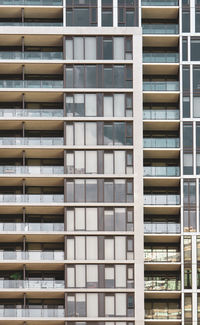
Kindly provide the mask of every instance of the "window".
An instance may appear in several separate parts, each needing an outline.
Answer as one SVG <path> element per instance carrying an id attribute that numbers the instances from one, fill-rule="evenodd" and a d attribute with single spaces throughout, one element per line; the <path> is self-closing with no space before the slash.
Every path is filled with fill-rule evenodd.
<path id="1" fill-rule="evenodd" d="M 107 145 L 132 145 L 133 143 L 133 130 L 132 123 L 116 122 L 112 123 L 104 123 L 104 144 Z"/>
<path id="2" fill-rule="evenodd" d="M 186 66 L 183 66 L 183 91 L 185 92 L 189 92 L 190 90 L 190 67 Z"/>
<path id="3" fill-rule="evenodd" d="M 190 12 L 189 8 L 187 9 L 183 8 L 185 9 L 182 9 L 182 32 L 190 32 Z"/>
<path id="4" fill-rule="evenodd" d="M 98 294 L 92 293 L 84 294 L 86 293 L 80 293 L 70 294 L 66 293 L 67 299 L 67 317 L 97 317 L 98 315 Z"/>
<path id="5" fill-rule="evenodd" d="M 133 78 L 132 71 L 132 65 L 98 65 L 100 66 L 94 65 L 76 65 L 72 66 L 68 65 L 66 69 L 66 88 L 108 88 L 132 88 L 132 82 Z"/>
<path id="6" fill-rule="evenodd" d="M 187 61 L 188 59 L 188 42 L 187 38 L 188 37 L 182 39 L 182 57 L 183 61 Z"/>
<path id="7" fill-rule="evenodd" d="M 74 0 L 72 1 L 66 1 L 66 26 L 97 26 L 97 0 L 89 0 L 91 1 L 86 0 L 82 0 L 76 1 L 78 0 Z"/>
<path id="8" fill-rule="evenodd" d="M 133 253 L 134 249 L 133 244 L 133 238 L 129 237 L 121 236 L 117 236 L 113 237 L 104 237 L 104 259 L 107 260 L 120 260 L 133 259 Z"/>
<path id="9" fill-rule="evenodd" d="M 200 32 L 200 11 L 196 6 L 195 17 L 195 30 L 196 32 Z"/>
<path id="10" fill-rule="evenodd" d="M 118 26 L 136 26 L 137 22 L 137 15 L 136 15 L 138 8 L 133 4 L 136 2 L 129 0 L 118 0 Z"/>
<path id="11" fill-rule="evenodd" d="M 87 236 L 89 237 L 81 236 L 77 236 L 75 237 L 68 237 L 66 241 L 67 249 L 66 251 L 68 260 L 93 260 L 98 259 L 98 238 L 95 236 Z"/>
<path id="12" fill-rule="evenodd" d="M 200 90 L 200 66 L 193 66 L 193 92 L 199 92 Z"/>
<path id="13" fill-rule="evenodd" d="M 183 145 L 184 149 L 189 149 L 189 147 L 192 151 L 193 147 L 193 127 L 192 123 L 184 123 L 183 128 Z"/>
<path id="14" fill-rule="evenodd" d="M 112 180 L 107 179 L 109 180 L 104 180 L 104 201 L 107 202 L 133 202 L 133 184 L 132 180 L 125 180 L 123 179 L 117 180 L 118 179 Z"/>
<path id="15" fill-rule="evenodd" d="M 113 1 L 111 0 L 102 0 L 102 26 L 113 26 Z"/>
<path id="16" fill-rule="evenodd" d="M 184 294 L 184 320 L 185 322 L 190 321 L 192 321 L 192 294 Z"/>
<path id="17" fill-rule="evenodd" d="M 97 123 L 95 122 L 85 122 L 87 123 L 81 122 L 77 122 L 73 124 L 67 124 L 66 127 L 66 144 L 71 146 L 72 145 L 96 145 L 97 143 Z"/>
<path id="18" fill-rule="evenodd" d="M 183 100 L 183 118 L 187 118 L 190 117 L 190 97 L 185 97 L 184 95 Z"/>
<path id="19" fill-rule="evenodd" d="M 131 151 L 123 151 L 119 150 L 121 151 L 104 151 L 104 173 L 107 174 L 125 174 L 123 173 L 129 174 L 133 173 L 133 152 Z"/>
<path id="20" fill-rule="evenodd" d="M 191 38 L 191 60 L 194 61 L 200 61 L 200 39 L 196 38 Z"/>
<path id="21" fill-rule="evenodd" d="M 76 94 L 68 95 L 67 93 L 66 98 L 66 114 L 68 117 L 75 116 L 97 116 L 97 95 L 95 94 Z"/>

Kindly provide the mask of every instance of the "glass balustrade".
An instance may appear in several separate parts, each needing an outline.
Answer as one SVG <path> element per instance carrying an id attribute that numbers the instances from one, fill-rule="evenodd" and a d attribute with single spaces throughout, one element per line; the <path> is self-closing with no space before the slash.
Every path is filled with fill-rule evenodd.
<path id="1" fill-rule="evenodd" d="M 179 91 L 179 82 L 177 81 L 144 81 L 143 84 L 143 90 L 146 91 Z"/>
<path id="2" fill-rule="evenodd" d="M 144 148 L 179 148 L 180 144 L 180 139 L 178 138 L 152 138 L 146 138 L 146 136 L 143 140 L 143 144 Z"/>
<path id="3" fill-rule="evenodd" d="M 0 0 L 0 5 L 23 5 L 40 6 L 62 6 L 63 2 L 62 0 Z"/>
<path id="4" fill-rule="evenodd" d="M 59 174 L 64 174 L 64 167 L 62 166 L 0 166 L 0 174 L 46 174 L 50 175 Z"/>
<path id="5" fill-rule="evenodd" d="M 145 221 L 144 224 L 144 233 L 158 233 L 162 234 L 167 233 L 180 233 L 180 224 L 178 223 L 172 223 L 156 222 L 158 223 L 154 222 L 153 223 L 151 222 Z"/>
<path id="6" fill-rule="evenodd" d="M 172 110 L 173 109 L 154 110 L 144 109 L 143 112 L 143 119 L 146 120 L 178 120 L 180 117 L 180 111 L 178 109 Z"/>
<path id="7" fill-rule="evenodd" d="M 29 60 L 58 60 L 63 59 L 63 53 L 61 52 L 50 52 L 32 51 L 23 52 L 15 51 L 0 51 L 0 59 L 3 60 L 20 60 L 24 59 Z"/>
<path id="8" fill-rule="evenodd" d="M 15 21 L 17 22 L 11 21 L 0 21 L 0 26 L 28 26 L 26 27 L 32 26 L 37 27 L 41 26 L 46 27 L 58 27 L 63 26 L 63 23 L 61 22 L 50 21 L 48 22 L 43 21 L 39 22 L 37 21 L 27 22 L 23 22 Z"/>
<path id="9" fill-rule="evenodd" d="M 39 138 L 35 137 L 30 138 L 26 137 L 27 138 L 13 137 L 0 137 L 0 144 L 1 146 L 14 145 L 19 145 L 38 146 L 46 146 L 59 145 L 63 145 L 64 143 L 64 139 L 61 137 L 50 138 L 50 137 Z"/>
<path id="10" fill-rule="evenodd" d="M 39 232 L 64 231 L 64 223 L 19 223 L 10 222 L 6 223 L 0 223 L 0 232 L 7 231 L 5 232 L 19 231 L 36 232 L 40 231 Z"/>
<path id="11" fill-rule="evenodd" d="M 64 280 L 39 280 L 41 279 L 35 280 L 7 280 L 1 279 L 0 282 L 0 288 L 2 289 L 17 288 L 15 289 L 22 288 L 31 288 L 29 289 L 36 288 L 44 289 L 49 288 L 64 288 L 65 286 Z"/>
<path id="12" fill-rule="evenodd" d="M 178 63 L 179 61 L 179 54 L 177 53 L 168 53 L 164 52 L 158 53 L 151 52 L 149 53 L 143 53 L 143 62 L 146 63 Z"/>
<path id="13" fill-rule="evenodd" d="M 178 34 L 179 30 L 179 25 L 177 24 L 145 24 L 145 22 L 142 26 L 143 30 L 143 34 Z"/>
<path id="14" fill-rule="evenodd" d="M 31 305 L 29 305 L 29 309 L 17 308 L 1 308 L 0 311 L 0 317 L 34 317 L 50 317 L 48 318 L 55 317 L 65 317 L 65 310 L 63 309 L 55 309 L 49 308 L 45 309 L 39 308 L 35 308 L 35 306 L 34 305 L 31 309 Z"/>
<path id="15" fill-rule="evenodd" d="M 53 251 L 24 251 L 0 251 L 0 260 L 33 260 L 31 261 L 41 260 L 45 261 L 46 260 L 64 260 L 64 252 L 62 251 L 55 251 L 51 250 Z"/>
<path id="16" fill-rule="evenodd" d="M 143 172 L 144 176 L 149 176 L 149 177 L 153 176 L 158 177 L 172 177 L 179 176 L 180 174 L 180 168 L 177 166 L 158 166 L 146 166 L 143 168 Z"/>
<path id="17" fill-rule="evenodd" d="M 176 0 L 161 0 L 163 1 L 159 0 L 142 0 L 142 6 L 178 6 L 179 4 L 180 3 Z"/>
<path id="18" fill-rule="evenodd" d="M 150 279 L 146 279 L 144 282 L 145 288 L 145 290 L 150 291 L 177 291 L 181 290 L 181 283 L 179 279 L 173 278 L 170 279 L 161 277 L 163 278 L 156 277 L 159 278 L 154 280 Z"/>
<path id="19" fill-rule="evenodd" d="M 36 194 L 12 194 L 0 194 L 0 202 L 3 203 L 63 203 L 64 201 L 64 195 L 60 194 L 40 194 L 42 195 Z"/>
<path id="20" fill-rule="evenodd" d="M 22 109 L 0 109 L 0 117 L 63 117 L 64 113 L 64 110 L 62 109 Z"/>
<path id="21" fill-rule="evenodd" d="M 180 252 L 178 252 L 175 250 L 158 249 L 153 250 L 153 251 L 149 249 L 144 249 L 144 258 L 145 262 L 180 262 Z"/>
<path id="22" fill-rule="evenodd" d="M 180 195 L 172 194 L 144 194 L 144 205 L 179 205 L 180 203 Z"/>
<path id="23" fill-rule="evenodd" d="M 175 308 L 173 309 L 155 309 L 145 310 L 145 318 L 148 319 L 180 319 L 181 317 L 181 309 L 177 309 Z"/>
<path id="24" fill-rule="evenodd" d="M 63 88 L 63 81 L 61 80 L 21 80 L 0 80 L 0 88 Z"/>

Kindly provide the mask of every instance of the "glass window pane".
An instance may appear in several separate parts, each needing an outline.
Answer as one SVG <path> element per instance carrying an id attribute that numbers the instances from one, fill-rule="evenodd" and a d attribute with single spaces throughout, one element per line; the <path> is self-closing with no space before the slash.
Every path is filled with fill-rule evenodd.
<path id="1" fill-rule="evenodd" d="M 104 173 L 107 174 L 113 174 L 113 153 L 104 153 Z"/>
<path id="2" fill-rule="evenodd" d="M 121 88 L 125 87 L 124 78 L 125 78 L 124 73 L 124 66 L 115 66 L 113 67 L 114 71 L 115 88 Z"/>
<path id="3" fill-rule="evenodd" d="M 77 236 L 75 239 L 76 255 L 76 260 L 85 260 L 85 237 L 81 236 Z"/>
<path id="4" fill-rule="evenodd" d="M 114 94 L 114 116 L 118 117 L 122 117 L 125 116 L 125 95 L 123 94 Z"/>
<path id="5" fill-rule="evenodd" d="M 69 88 L 73 88 L 73 68 L 66 68 L 66 87 Z"/>
<path id="6" fill-rule="evenodd" d="M 113 58 L 113 44 L 112 39 L 104 39 L 103 42 L 103 59 L 108 60 L 112 60 Z"/>
<path id="7" fill-rule="evenodd" d="M 87 65 L 85 69 L 86 71 L 86 87 L 91 88 L 96 88 L 97 86 L 97 79 L 96 66 L 88 65 L 88 67 Z"/>
<path id="8" fill-rule="evenodd" d="M 110 317 L 114 316 L 114 296 L 105 296 L 105 315 L 106 317 Z"/>
<path id="9" fill-rule="evenodd" d="M 116 315 L 119 316 L 126 316 L 126 294 L 122 293 L 117 293 L 116 296 Z"/>
<path id="10" fill-rule="evenodd" d="M 104 252 L 105 260 L 113 260 L 114 258 L 114 240 L 112 239 L 105 239 L 104 244 Z"/>
<path id="11" fill-rule="evenodd" d="M 74 37 L 74 58 L 75 60 L 79 60 L 84 59 L 84 46 L 83 37 Z"/>
<path id="12" fill-rule="evenodd" d="M 98 294 L 94 293 L 88 293 L 87 296 L 87 317 L 97 317 L 98 315 Z"/>
<path id="13" fill-rule="evenodd" d="M 85 209 L 83 208 L 76 208 L 75 211 L 75 220 L 76 220 L 75 224 L 76 230 L 85 230 Z"/>
<path id="14" fill-rule="evenodd" d="M 98 269 L 97 265 L 87 265 L 87 287 L 90 288 L 96 288 L 98 284 Z"/>
<path id="15" fill-rule="evenodd" d="M 89 174 L 97 173 L 97 152 L 95 151 L 86 151 L 86 173 L 91 173 Z"/>
<path id="16" fill-rule="evenodd" d="M 84 86 L 84 66 L 74 66 L 74 87 L 77 88 L 83 88 Z"/>
<path id="17" fill-rule="evenodd" d="M 97 208 L 86 208 L 86 228 L 88 231 L 92 231 L 97 230 L 98 226 L 97 213 Z"/>
<path id="18" fill-rule="evenodd" d="M 66 39 L 66 59 L 71 60 L 73 59 L 73 41 L 72 39 L 68 39 L 67 41 Z"/>
<path id="19" fill-rule="evenodd" d="M 121 288 L 125 288 L 126 286 L 126 266 L 124 265 L 116 265 L 115 267 L 116 283 L 116 287 Z"/>
<path id="20" fill-rule="evenodd" d="M 125 260 L 126 258 L 126 238 L 121 236 L 116 236 L 115 241 L 115 249 L 116 259 L 119 260 Z"/>
<path id="21" fill-rule="evenodd" d="M 74 210 L 67 210 L 67 230 L 69 231 L 73 231 L 74 229 Z"/>
<path id="22" fill-rule="evenodd" d="M 86 94 L 85 97 L 85 116 L 97 116 L 97 107 L 96 94 Z"/>
<path id="23" fill-rule="evenodd" d="M 112 210 L 104 210 L 104 230 L 107 231 L 113 231 L 114 229 L 114 211 Z"/>
<path id="24" fill-rule="evenodd" d="M 126 200 L 126 187 L 125 180 L 121 179 L 122 180 L 115 180 L 115 196 L 114 201 L 117 202 L 125 202 Z"/>
<path id="25" fill-rule="evenodd" d="M 85 266 L 83 265 L 76 265 L 76 287 L 83 288 L 85 287 Z"/>
<path id="26" fill-rule="evenodd" d="M 97 202 L 97 180 L 90 179 L 91 180 L 87 179 L 89 180 L 86 180 L 86 202 Z"/>
<path id="27" fill-rule="evenodd" d="M 70 260 L 74 260 L 74 239 L 67 239 L 67 259 Z"/>
<path id="28" fill-rule="evenodd" d="M 105 117 L 109 117 L 113 116 L 113 97 L 111 96 L 104 96 L 104 115 Z"/>
<path id="29" fill-rule="evenodd" d="M 97 125 L 94 121 L 94 123 L 90 122 L 88 123 L 86 123 L 86 145 L 96 145 L 97 143 Z"/>
<path id="30" fill-rule="evenodd" d="M 88 60 L 96 60 L 96 38 L 94 37 L 85 37 L 85 59 Z"/>
<path id="31" fill-rule="evenodd" d="M 67 270 L 67 287 L 72 288 L 75 286 L 75 281 L 74 268 L 72 267 L 68 267 Z"/>
<path id="32" fill-rule="evenodd" d="M 124 37 L 114 37 L 114 59 L 117 60 L 124 60 Z"/>
<path id="33" fill-rule="evenodd" d="M 89 8 L 74 8 L 74 26 L 88 26 L 90 25 L 89 16 Z"/>
<path id="34" fill-rule="evenodd" d="M 74 95 L 75 109 L 75 116 L 83 116 L 85 115 L 84 106 L 84 95 L 82 94 L 76 94 Z"/>
<path id="35" fill-rule="evenodd" d="M 116 208 L 115 211 L 115 230 L 118 231 L 125 231 L 126 229 L 126 213 L 125 208 Z"/>
<path id="36" fill-rule="evenodd" d="M 75 151 L 75 173 L 81 174 L 85 173 L 84 158 L 84 151 Z"/>
<path id="37" fill-rule="evenodd" d="M 82 122 L 79 122 L 75 123 L 75 145 L 84 145 L 84 123 Z"/>
<path id="38" fill-rule="evenodd" d="M 76 179 L 75 182 L 75 202 L 84 202 L 85 200 L 85 195 L 84 180 Z"/>
<path id="39" fill-rule="evenodd" d="M 114 152 L 115 156 L 115 173 L 118 174 L 125 174 L 125 160 L 126 162 L 125 155 L 125 151 L 116 151 Z"/>
<path id="40" fill-rule="evenodd" d="M 66 125 L 66 143 L 67 145 L 71 145 L 75 144 L 73 142 L 73 125 Z"/>
<path id="41" fill-rule="evenodd" d="M 87 240 L 87 260 L 96 260 L 98 259 L 97 255 L 98 257 L 98 244 L 97 237 L 93 236 L 88 236 L 86 240 Z"/>

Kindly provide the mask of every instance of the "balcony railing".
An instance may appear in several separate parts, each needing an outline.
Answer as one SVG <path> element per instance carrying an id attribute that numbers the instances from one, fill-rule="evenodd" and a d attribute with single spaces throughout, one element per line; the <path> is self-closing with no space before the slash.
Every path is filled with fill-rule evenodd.
<path id="1" fill-rule="evenodd" d="M 21 80 L 0 80 L 0 88 L 63 88 L 63 81 L 61 80 Z"/>
<path id="2" fill-rule="evenodd" d="M 160 109 L 155 110 L 145 109 L 143 111 L 143 119 L 146 120 L 178 120 L 180 117 L 180 112 L 178 109 L 172 110 L 174 109 L 166 109 L 158 110 Z"/>
<path id="3" fill-rule="evenodd" d="M 64 231 L 64 223 L 22 223 L 7 222 L 3 223 L 0 223 L 0 232 L 24 231 L 31 232 L 51 232 L 56 231 L 54 232 L 60 231 Z"/>
<path id="4" fill-rule="evenodd" d="M 37 137 L 28 138 L 28 137 L 23 138 L 17 137 L 0 137 L 0 146 L 15 145 L 19 145 L 38 146 L 46 146 L 59 145 L 63 145 L 64 143 L 64 139 L 61 137 L 50 138 L 50 137 L 37 138 Z"/>
<path id="5" fill-rule="evenodd" d="M 0 109 L 0 117 L 63 117 L 64 113 L 64 110 L 62 109 Z"/>
<path id="6" fill-rule="evenodd" d="M 146 63 L 178 63 L 179 61 L 179 54 L 177 53 L 170 53 L 172 52 L 164 53 L 158 53 L 151 52 L 147 53 L 143 53 L 143 62 Z"/>
<path id="7" fill-rule="evenodd" d="M 161 0 L 163 1 L 159 0 L 142 0 L 142 6 L 178 6 L 179 4 L 177 0 Z"/>
<path id="8" fill-rule="evenodd" d="M 23 60 L 21 59 L 30 60 L 58 60 L 63 59 L 63 53 L 61 52 L 51 52 L 33 51 L 22 52 L 18 51 L 0 51 L 0 59 L 3 60 Z"/>
<path id="9" fill-rule="evenodd" d="M 177 291 L 181 290 L 181 282 L 180 280 L 175 278 L 171 279 L 165 278 L 166 279 L 161 278 L 163 279 L 151 280 L 145 280 L 144 284 L 145 286 L 145 290 L 150 291 Z"/>
<path id="10" fill-rule="evenodd" d="M 0 283 L 0 289 L 5 289 L 14 288 L 12 289 L 28 288 L 33 289 L 38 288 L 42 289 L 51 288 L 63 288 L 65 287 L 65 283 L 64 280 L 22 280 L 2 280 L 1 278 Z"/>
<path id="11" fill-rule="evenodd" d="M 145 310 L 145 318 L 148 319 L 180 319 L 181 317 L 181 309 L 151 309 L 149 310 Z"/>
<path id="12" fill-rule="evenodd" d="M 142 25 L 143 29 L 143 34 L 178 34 L 179 30 L 179 25 L 177 24 L 155 24 L 151 23 L 153 24 L 144 24 Z"/>
<path id="13" fill-rule="evenodd" d="M 63 1 L 61 0 L 0 0 L 0 5 L 23 5 L 40 6 L 62 6 Z"/>
<path id="14" fill-rule="evenodd" d="M 34 318 L 43 317 L 51 318 L 56 317 L 65 317 L 65 314 L 64 309 L 55 309 L 49 308 L 45 309 L 39 308 L 35 308 L 35 306 L 34 305 L 32 310 L 30 305 L 29 304 L 29 309 L 17 308 L 4 308 L 0 309 L 0 317 L 5 317 L 10 318 L 15 317 L 36 317 Z"/>
<path id="15" fill-rule="evenodd" d="M 168 250 L 161 250 L 163 249 L 151 251 L 148 249 L 144 249 L 144 258 L 145 262 L 180 262 L 180 252 L 175 251 L 171 250 L 167 251 Z"/>
<path id="16" fill-rule="evenodd" d="M 62 251 L 19 251 L 0 251 L 0 260 L 30 260 L 34 261 L 39 260 L 64 260 L 64 252 Z"/>
<path id="17" fill-rule="evenodd" d="M 64 201 L 64 195 L 60 194 L 40 194 L 42 195 L 36 194 L 12 194 L 0 194 L 0 203 L 63 203 Z"/>
<path id="18" fill-rule="evenodd" d="M 180 144 L 180 139 L 178 138 L 146 138 L 146 136 L 143 140 L 143 144 L 144 148 L 179 148 Z"/>
<path id="19" fill-rule="evenodd" d="M 145 166 L 143 169 L 144 173 L 143 171 L 144 176 L 155 177 L 172 177 L 179 176 L 180 174 L 180 168 L 177 166 L 157 166 Z"/>
<path id="20" fill-rule="evenodd" d="M 25 26 L 30 27 L 28 26 L 41 27 L 39 26 L 48 27 L 58 27 L 63 26 L 63 22 L 59 22 L 51 21 L 48 22 L 44 21 L 39 22 L 37 21 L 28 22 L 23 22 L 15 21 L 17 22 L 11 21 L 0 21 L 0 26 Z"/>
<path id="21" fill-rule="evenodd" d="M 62 166 L 0 166 L 0 174 L 45 174 L 49 175 L 60 174 L 64 174 L 64 167 Z"/>
<path id="22" fill-rule="evenodd" d="M 144 233 L 158 233 L 162 234 L 180 233 L 180 224 L 178 223 L 172 223 L 156 222 L 149 222 L 145 221 L 144 224 Z"/>
<path id="23" fill-rule="evenodd" d="M 144 205 L 179 205 L 180 203 L 180 195 L 172 194 L 144 194 Z"/>
<path id="24" fill-rule="evenodd" d="M 179 82 L 177 81 L 144 81 L 143 84 L 143 90 L 146 91 L 179 91 Z"/>

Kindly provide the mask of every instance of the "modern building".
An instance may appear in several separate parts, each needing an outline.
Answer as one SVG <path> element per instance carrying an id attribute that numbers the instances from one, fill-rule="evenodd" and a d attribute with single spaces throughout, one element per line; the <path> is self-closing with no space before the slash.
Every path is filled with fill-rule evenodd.
<path id="1" fill-rule="evenodd" d="M 200 188 L 200 1 L 176 0 L 112 0 L 0 0 L 0 325 L 157 325 L 200 324 L 200 226 L 199 222 Z"/>

